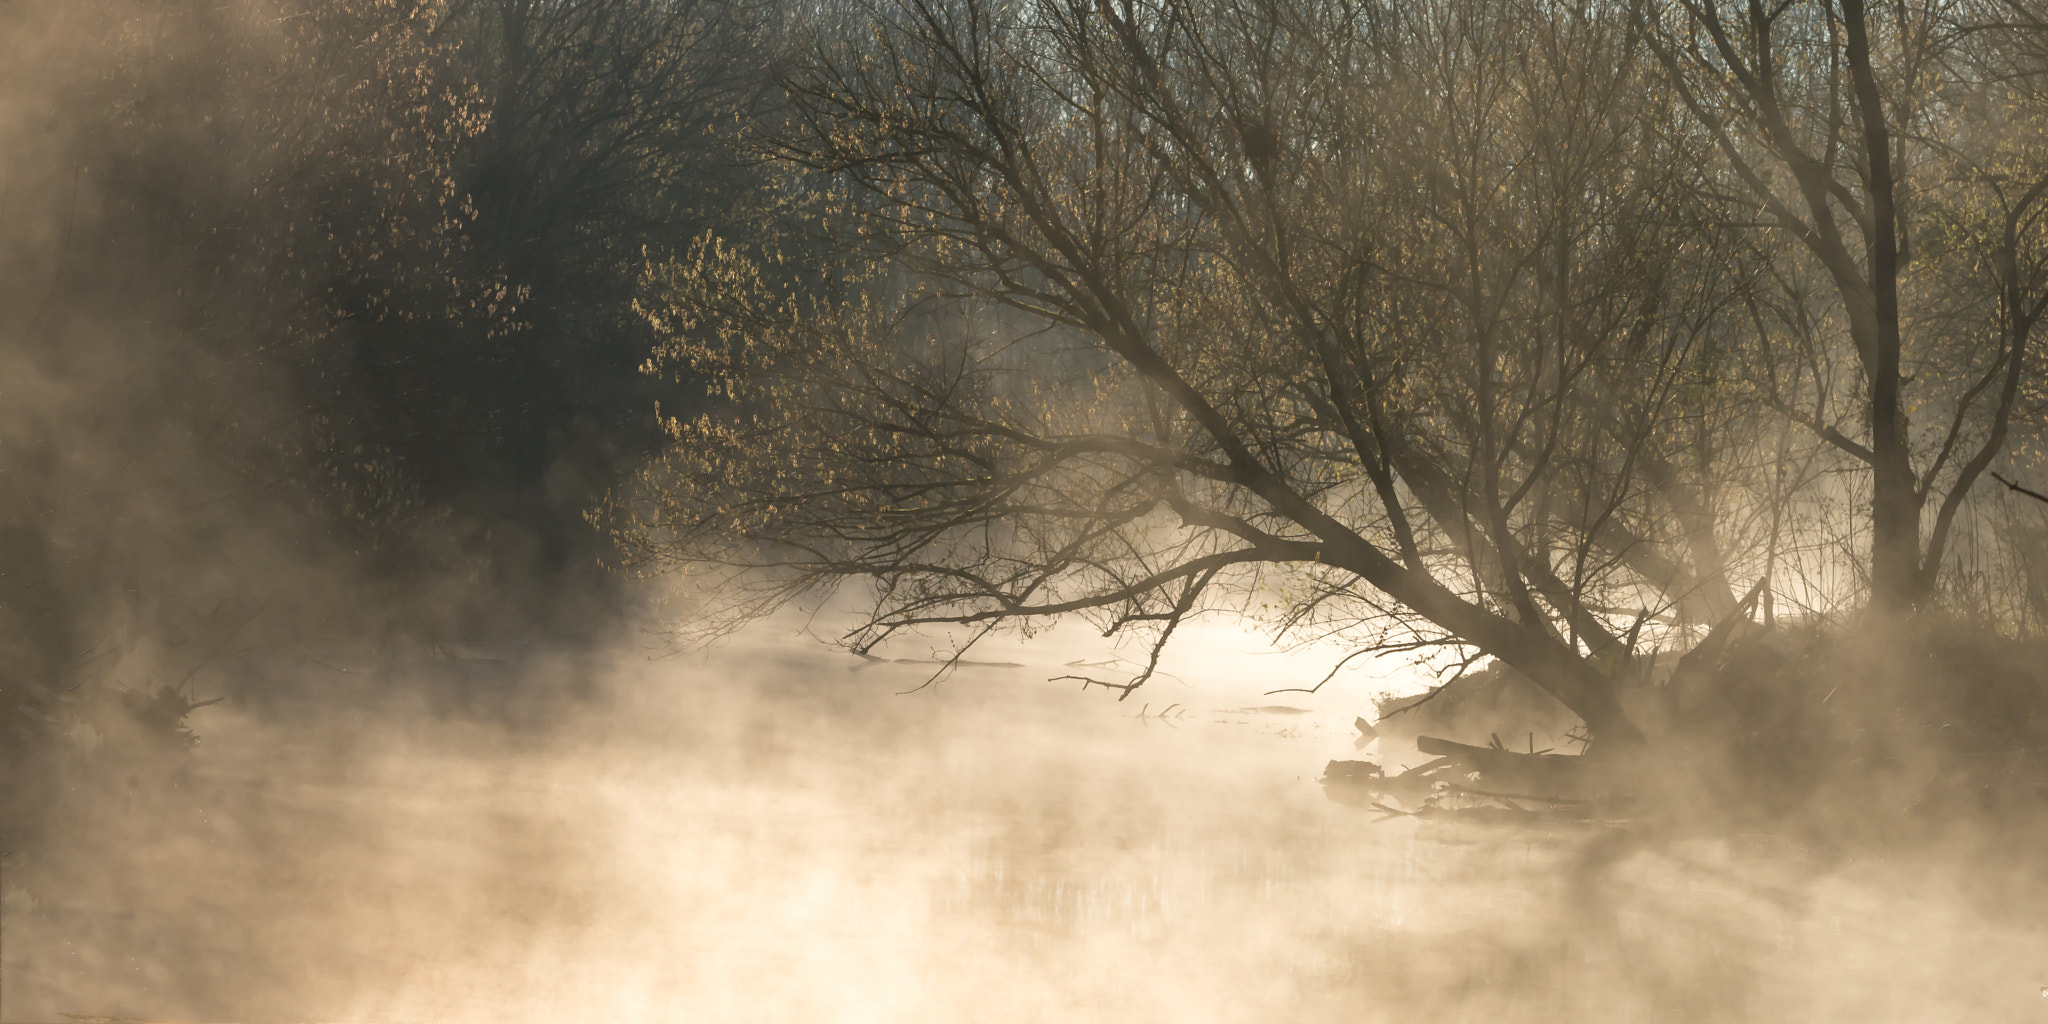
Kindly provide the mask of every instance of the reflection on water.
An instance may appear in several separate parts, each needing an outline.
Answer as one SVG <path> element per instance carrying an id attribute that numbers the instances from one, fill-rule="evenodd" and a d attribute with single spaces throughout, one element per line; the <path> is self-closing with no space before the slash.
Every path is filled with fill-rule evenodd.
<path id="1" fill-rule="evenodd" d="M 1038 669 L 984 669 L 908 697 L 926 666 L 855 662 L 811 649 L 758 646 L 606 670 L 613 698 L 526 728 L 492 728 L 410 707 L 343 702 L 269 726 L 228 710 L 200 723 L 209 738 L 183 773 L 80 783 L 75 823 L 62 841 L 9 862 L 5 927 L 5 1019 L 56 1020 L 65 1012 L 180 1020 L 599 1021 L 2048 1020 L 2048 941 L 2027 914 L 1987 918 L 1941 873 L 1824 860 L 1784 844 L 1687 840 L 1646 845 L 1609 833 L 1478 835 L 1387 823 L 1325 801 L 1313 780 L 1328 757 L 1350 755 L 1349 713 L 1290 715 L 1225 699 L 1169 723 L 1045 679 Z M 526 672 L 589 673 L 567 662 Z"/>

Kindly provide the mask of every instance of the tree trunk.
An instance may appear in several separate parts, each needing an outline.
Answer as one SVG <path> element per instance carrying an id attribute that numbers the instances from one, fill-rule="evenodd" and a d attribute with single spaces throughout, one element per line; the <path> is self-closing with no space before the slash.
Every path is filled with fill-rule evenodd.
<path id="1" fill-rule="evenodd" d="M 1845 0 L 1843 6 L 1847 61 L 1862 125 L 1864 155 L 1869 175 L 1869 276 L 1873 309 L 1871 357 L 1865 366 L 1869 384 L 1872 443 L 1872 604 L 1879 613 L 1908 613 L 1920 602 L 1921 587 L 1919 526 L 1922 500 L 1910 461 L 1907 426 L 1901 400 L 1898 276 L 1900 268 L 1894 174 L 1886 113 L 1874 73 L 1864 0 Z"/>

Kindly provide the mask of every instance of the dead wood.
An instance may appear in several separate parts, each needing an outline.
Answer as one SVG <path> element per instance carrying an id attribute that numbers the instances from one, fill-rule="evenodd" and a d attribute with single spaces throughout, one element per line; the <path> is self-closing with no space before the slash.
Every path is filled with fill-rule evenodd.
<path id="1" fill-rule="evenodd" d="M 1423 753 L 1441 756 L 1478 773 L 1490 788 L 1544 794 L 1546 799 L 1571 799 L 1585 796 L 1589 788 L 1585 759 L 1576 755 L 1520 753 L 1498 748 L 1477 746 L 1435 737 L 1424 736 L 1417 739 L 1417 749 Z"/>

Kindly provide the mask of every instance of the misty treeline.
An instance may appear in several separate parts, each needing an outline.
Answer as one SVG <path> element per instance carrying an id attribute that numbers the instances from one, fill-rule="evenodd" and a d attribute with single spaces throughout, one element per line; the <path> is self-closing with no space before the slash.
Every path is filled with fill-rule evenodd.
<path id="1" fill-rule="evenodd" d="M 2048 10 L 2019 0 L 1920 3 L 1492 0 L 876 0 L 837 6 L 782 80 L 787 111 L 740 141 L 786 176 L 778 194 L 806 228 L 769 239 L 707 237 L 690 256 L 655 266 L 658 369 L 709 379 L 724 405 L 667 419 L 668 450 L 608 512 L 639 565 L 692 573 L 714 597 L 702 628 L 724 628 L 803 594 L 849 582 L 871 604 L 855 650 L 922 628 L 971 642 L 993 628 L 1079 614 L 1151 652 L 1136 675 L 1099 680 L 1127 694 L 1150 677 L 1175 629 L 1203 614 L 1253 618 L 1289 641 L 1339 638 L 1363 654 L 1436 651 L 1456 665 L 1489 656 L 1521 671 L 1583 718 L 1596 739 L 1627 745 L 1653 726 L 1627 695 L 1709 637 L 1716 651 L 1770 640 L 1777 666 L 1800 635 L 2040 637 L 2048 608 L 2045 508 L 1992 480 L 2040 481 L 2044 403 L 2039 322 L 2048 306 Z M 1828 698 L 1786 681 L 1777 699 L 1819 705 Z"/>
<path id="2" fill-rule="evenodd" d="M 51 756 L 77 741 L 113 754 L 189 744 L 188 712 L 219 697 L 264 700 L 360 677 L 362 658 L 410 653 L 453 664 L 456 646 L 546 634 L 587 636 L 616 605 L 584 510 L 659 441 L 652 408 L 668 392 L 638 370 L 656 336 L 634 305 L 646 261 L 676 257 L 710 225 L 743 238 L 760 175 L 726 145 L 737 123 L 770 100 L 780 17 L 773 5 L 699 0 L 24 0 L 0 5 L 0 473 L 0 713 L 5 719 L 6 829 L 28 828 L 26 805 L 56 794 Z"/>
<path id="3" fill-rule="evenodd" d="M 42 113 L 64 152 L 21 158 L 51 178 L 34 197 L 57 208 L 58 258 L 24 286 L 53 286 L 23 340 L 62 345 L 65 327 L 48 318 L 151 306 L 149 326 L 288 390 L 273 411 L 294 421 L 245 429 L 279 451 L 275 475 L 300 474 L 322 508 L 359 529 L 364 545 L 393 540 L 401 518 L 450 513 L 511 522 L 549 504 L 577 517 L 595 475 L 645 420 L 637 373 L 647 333 L 630 306 L 643 258 L 677 250 L 748 184 L 709 130 L 754 102 L 765 72 L 758 25 L 713 2 L 359 2 L 60 6 L 39 26 L 88 65 Z M 563 492 L 538 501 L 519 499 L 551 487 Z"/>

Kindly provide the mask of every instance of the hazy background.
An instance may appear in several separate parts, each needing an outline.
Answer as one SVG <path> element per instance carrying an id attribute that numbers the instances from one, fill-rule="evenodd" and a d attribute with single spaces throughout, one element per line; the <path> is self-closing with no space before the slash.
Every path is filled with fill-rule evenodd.
<path id="1" fill-rule="evenodd" d="M 709 656 L 648 661 L 627 650 L 469 665 L 474 683 L 498 674 L 595 678 L 598 697 L 548 706 L 545 725 L 510 727 L 363 686 L 375 665 L 330 651 L 346 678 L 286 716 L 212 707 L 194 715 L 206 739 L 179 769 L 81 786 L 66 828 L 32 862 L 9 861 L 6 928 L 8 1020 L 55 1020 L 58 1012 L 180 1020 L 730 1020 L 734 1021 L 1107 1020 L 2034 1020 L 2043 1010 L 2037 979 L 2048 951 L 2035 892 L 1987 891 L 1983 880 L 1928 864 L 1849 861 L 1763 838 L 1664 840 L 1646 848 L 1593 834 L 1468 833 L 1386 822 L 1324 800 L 1313 780 L 1322 761 L 1352 748 L 1330 700 L 1302 702 L 1306 715 L 1246 709 L 1258 695 L 1243 677 L 1197 671 L 1172 693 L 1193 710 L 1169 724 L 1043 678 L 1060 667 L 1041 649 L 905 697 L 928 668 L 829 656 L 784 629 L 767 628 Z"/>
<path id="2" fill-rule="evenodd" d="M 721 22 L 695 120 L 662 120 L 654 142 L 613 147 L 618 164 L 574 165 L 584 121 L 520 120 L 517 98 L 543 86 L 574 96 L 584 78 L 517 78 L 486 4 L 470 42 L 412 31 L 419 4 L 16 3 L 0 5 L 0 554 L 6 773 L 0 809 L 0 1021 L 51 1021 L 66 1013 L 185 1021 L 1886 1020 L 2042 1020 L 2048 957 L 2037 894 L 1927 860 L 1879 863 L 1777 841 L 1677 838 L 1643 849 L 1602 833 L 1474 835 L 1391 821 L 1326 802 L 1314 781 L 1328 759 L 1355 756 L 1351 724 L 1380 689 L 1415 685 L 1372 668 L 1345 673 L 1316 696 L 1263 694 L 1320 678 L 1334 652 L 1260 658 L 1229 628 L 1189 636 L 1143 695 L 1121 703 L 1049 678 L 1117 653 L 1071 631 L 982 647 L 948 681 L 926 688 L 934 645 L 900 640 L 866 663 L 819 645 L 832 620 L 776 619 L 708 652 L 675 655 L 645 631 L 662 594 L 603 572 L 582 512 L 656 436 L 642 327 L 631 308 L 639 258 L 673 251 L 753 187 L 706 129 L 748 102 L 775 57 L 762 22 Z"/>

